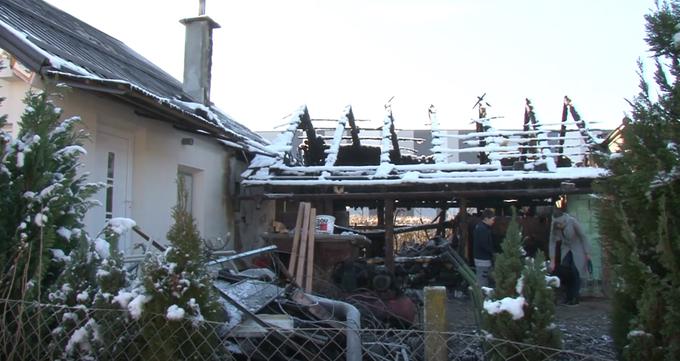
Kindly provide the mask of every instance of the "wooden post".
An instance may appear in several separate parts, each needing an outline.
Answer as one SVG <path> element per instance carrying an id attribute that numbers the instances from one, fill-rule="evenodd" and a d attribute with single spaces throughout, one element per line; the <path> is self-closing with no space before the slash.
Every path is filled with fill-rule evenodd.
<path id="1" fill-rule="evenodd" d="M 311 293 L 312 291 L 313 268 L 314 260 L 315 238 L 315 230 L 316 224 L 315 220 L 316 216 L 316 209 L 312 207 L 310 214 L 309 231 L 308 229 L 309 234 L 308 239 L 306 267 L 307 266 L 305 278 L 306 276 L 305 288 L 306 292 Z"/>
<path id="2" fill-rule="evenodd" d="M 291 249 L 291 254 L 288 267 L 288 270 L 294 274 L 296 270 L 296 264 L 299 251 L 299 245 L 301 233 L 302 221 L 304 217 L 305 211 L 305 207 L 307 203 L 301 202 L 298 206 L 298 212 Z"/>
<path id="3" fill-rule="evenodd" d="M 300 246 L 297 262 L 295 274 L 297 284 L 303 286 L 304 275 L 305 267 L 305 259 L 307 256 L 307 246 L 309 230 L 309 221 L 310 203 L 304 203 L 304 215 L 302 224 L 301 237 L 299 242 Z"/>
<path id="4" fill-rule="evenodd" d="M 386 199 L 385 202 L 384 214 L 385 226 L 385 243 L 384 247 L 385 253 L 385 264 L 389 271 L 392 272 L 394 271 L 394 199 Z"/>
<path id="5" fill-rule="evenodd" d="M 469 248 L 469 235 L 468 230 L 467 203 L 467 199 L 460 199 L 459 206 L 459 227 L 461 227 L 461 238 L 458 249 L 458 253 L 464 256 L 466 262 L 470 262 L 470 255 L 468 254 Z"/>
<path id="6" fill-rule="evenodd" d="M 447 331 L 446 302 L 446 289 L 444 286 L 424 287 L 424 313 L 425 339 L 425 361 L 443 361 L 447 360 L 447 342 L 445 332 Z"/>

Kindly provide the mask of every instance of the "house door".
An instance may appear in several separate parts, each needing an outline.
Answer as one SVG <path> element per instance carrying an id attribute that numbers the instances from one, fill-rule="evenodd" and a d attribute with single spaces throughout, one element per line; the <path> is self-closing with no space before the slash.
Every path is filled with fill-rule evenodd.
<path id="1" fill-rule="evenodd" d="M 131 176 L 130 139 L 107 133 L 97 132 L 96 143 L 94 174 L 94 181 L 105 183 L 106 187 L 98 192 L 96 199 L 101 202 L 101 207 L 94 208 L 91 232 L 99 233 L 110 219 L 118 217 L 130 218 L 131 214 Z M 127 232 L 120 238 L 118 249 L 131 255 L 131 232 Z"/>

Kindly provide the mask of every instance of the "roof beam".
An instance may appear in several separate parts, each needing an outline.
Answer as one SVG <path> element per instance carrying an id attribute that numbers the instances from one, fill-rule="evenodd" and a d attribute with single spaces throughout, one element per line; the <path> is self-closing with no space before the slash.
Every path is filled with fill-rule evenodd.
<path id="1" fill-rule="evenodd" d="M 325 166 L 328 167 L 335 165 L 338 155 L 342 139 L 343 139 L 344 131 L 347 125 L 348 121 L 348 114 L 350 114 L 352 110 L 351 106 L 347 106 L 344 110 L 340 118 L 338 119 L 336 128 L 334 133 L 332 142 L 326 156 L 325 162 Z"/>
<path id="2" fill-rule="evenodd" d="M 432 146 L 431 150 L 434 156 L 435 164 L 442 164 L 446 163 L 448 159 L 447 155 L 442 153 L 442 147 L 444 142 L 443 135 L 438 118 L 436 109 L 434 105 L 430 105 L 428 110 L 428 114 L 430 119 L 431 127 L 432 140 L 431 142 Z"/>

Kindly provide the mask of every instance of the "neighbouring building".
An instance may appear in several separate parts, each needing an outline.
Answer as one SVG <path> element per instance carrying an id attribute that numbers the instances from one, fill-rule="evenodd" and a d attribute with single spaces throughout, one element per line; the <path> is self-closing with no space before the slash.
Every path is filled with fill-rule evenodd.
<path id="1" fill-rule="evenodd" d="M 262 148 L 266 141 L 216 108 L 210 101 L 210 77 L 212 30 L 220 26 L 209 17 L 204 15 L 181 20 L 187 30 L 184 81 L 180 82 L 121 42 L 41 0 L 5 0 L 0 3 L 0 45 L 3 69 L 0 73 L 0 95 L 6 98 L 0 112 L 8 114 L 10 123 L 7 130 L 16 134 L 24 95 L 28 90 L 59 91 L 62 95 L 61 105 L 65 117 L 80 115 L 83 127 L 91 137 L 85 145 L 88 154 L 83 157 L 83 172 L 88 172 L 90 181 L 107 183 L 109 187 L 95 196 L 104 206 L 92 209 L 86 216 L 87 231 L 96 235 L 111 217 L 125 217 L 134 219 L 143 231 L 162 243 L 171 224 L 171 209 L 177 201 L 176 179 L 182 176 L 190 198 L 189 206 L 201 233 L 215 248 L 232 247 L 238 242 L 240 216 L 237 198 L 241 174 L 254 154 L 268 152 Z M 129 254 L 136 252 L 135 244 L 146 243 L 137 234 L 130 234 L 120 246 Z"/>

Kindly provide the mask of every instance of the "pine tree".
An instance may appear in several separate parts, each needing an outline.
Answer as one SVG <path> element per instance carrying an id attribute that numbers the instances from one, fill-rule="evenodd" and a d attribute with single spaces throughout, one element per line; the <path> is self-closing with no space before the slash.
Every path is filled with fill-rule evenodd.
<path id="1" fill-rule="evenodd" d="M 199 355 L 217 355 L 221 343 L 215 332 L 214 325 L 203 321 L 225 321 L 224 313 L 212 288 L 212 282 L 205 266 L 205 258 L 201 249 L 202 241 L 196 227 L 193 217 L 186 209 L 186 195 L 180 179 L 178 183 L 178 204 L 173 208 L 172 215 L 174 223 L 167 235 L 170 245 L 164 253 L 147 257 L 143 269 L 143 294 L 140 299 L 143 303 L 143 312 L 140 319 L 143 329 L 142 348 L 142 358 L 153 355 L 155 359 L 185 359 Z"/>
<path id="2" fill-rule="evenodd" d="M 56 319 L 61 321 L 52 326 L 51 335 L 53 340 L 50 348 L 54 359 L 68 358 L 105 360 L 114 358 L 116 346 L 128 340 L 127 327 L 128 320 L 124 316 L 121 305 L 115 299 L 128 285 L 122 254 L 118 249 L 118 241 L 122 230 L 114 226 L 121 220 L 114 217 L 107 225 L 100 235 L 95 240 L 84 233 L 79 237 L 77 245 L 66 258 L 66 265 L 48 296 L 49 303 L 65 307 L 58 313 Z"/>
<path id="3" fill-rule="evenodd" d="M 530 349 L 501 341 L 506 340 L 556 349 L 562 346 L 560 334 L 554 323 L 554 295 L 548 281 L 553 279 L 546 276 L 545 257 L 540 251 L 535 259 L 525 258 L 518 223 L 513 211 L 513 217 L 502 245 L 502 253 L 496 257 L 493 274 L 496 281 L 496 287 L 484 303 L 484 330 L 496 339 L 491 341 L 488 349 L 493 360 L 543 360 L 551 354 L 547 349 Z"/>
<path id="4" fill-rule="evenodd" d="M 75 245 L 78 234 L 83 227 L 82 220 L 85 213 L 94 203 L 88 199 L 99 187 L 93 184 L 85 184 L 85 176 L 76 174 L 79 165 L 78 157 L 86 152 L 82 146 L 83 134 L 75 131 L 75 126 L 79 119 L 75 117 L 60 121 L 61 109 L 55 106 L 46 92 L 37 93 L 29 92 L 24 102 L 26 106 L 20 122 L 21 129 L 16 139 L 11 140 L 3 148 L 0 182 L 0 258 L 0 297 L 17 299 L 36 298 L 55 280 L 59 270 L 55 268 L 60 262 L 52 260 L 52 249 L 68 253 Z M 2 143 L 8 139 L 3 135 Z"/>
<path id="5" fill-rule="evenodd" d="M 611 175 L 598 184 L 603 200 L 598 207 L 602 234 L 608 245 L 614 275 L 613 334 L 615 343 L 622 358 L 629 360 L 680 360 L 680 337 L 676 327 L 680 324 L 680 248 L 680 218 L 676 215 L 680 204 L 680 97 L 678 79 L 680 72 L 680 1 L 660 4 L 654 12 L 646 16 L 647 41 L 655 60 L 655 90 L 646 82 L 643 75 L 643 66 L 640 62 L 640 92 L 631 102 L 633 118 L 628 120 L 622 135 L 621 153 L 604 160 Z"/>

